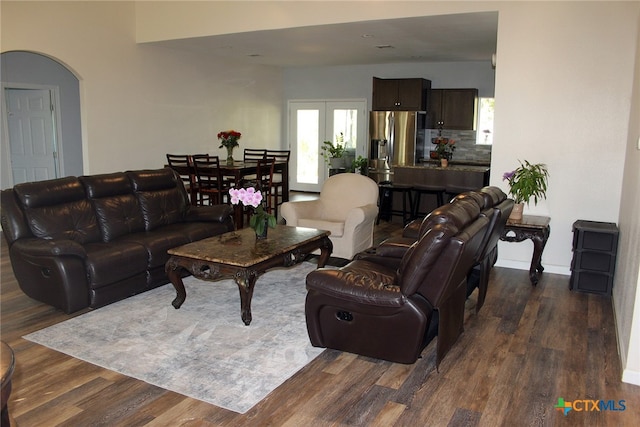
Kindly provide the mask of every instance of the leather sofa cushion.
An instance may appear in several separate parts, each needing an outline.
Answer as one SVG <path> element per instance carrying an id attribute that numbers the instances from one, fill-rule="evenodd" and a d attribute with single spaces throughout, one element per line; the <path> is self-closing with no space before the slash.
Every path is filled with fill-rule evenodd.
<path id="1" fill-rule="evenodd" d="M 499 188 L 494 186 L 483 187 L 480 191 L 480 194 L 484 197 L 485 201 L 485 208 L 489 208 L 494 206 L 501 202 L 507 198 L 506 194 Z"/>
<path id="2" fill-rule="evenodd" d="M 188 205 L 186 193 L 181 186 L 173 170 L 169 168 L 165 168 L 160 170 L 131 171 L 127 173 L 139 202 L 146 230 L 149 231 L 161 226 L 183 221 L 187 211 Z"/>
<path id="3" fill-rule="evenodd" d="M 344 222 L 340 222 L 324 220 L 316 219 L 310 219 L 300 218 L 297 225 L 301 227 L 316 228 L 314 229 L 325 230 L 330 231 L 332 237 L 339 237 L 343 236 L 344 232 Z"/>
<path id="4" fill-rule="evenodd" d="M 82 243 L 101 241 L 100 231 L 91 205 L 85 197 L 83 186 L 75 176 L 60 179 L 19 184 L 14 187 L 14 192 L 24 207 L 25 217 L 31 231 L 34 236 L 45 239 L 67 239 Z"/>
<path id="5" fill-rule="evenodd" d="M 84 190 L 77 177 L 67 177 L 58 179 L 32 182 L 18 184 L 13 188 L 18 198 L 24 207 L 33 208 L 45 207 L 62 203 L 77 201 L 85 198 Z"/>
<path id="6" fill-rule="evenodd" d="M 450 203 L 437 208 L 425 217 L 421 224 L 419 236 L 421 236 L 428 230 L 438 224 L 454 227 L 457 231 L 463 228 L 479 215 L 480 211 L 480 207 L 475 200 L 465 199 L 459 199 L 454 203 Z"/>
<path id="7" fill-rule="evenodd" d="M 448 225 L 438 224 L 430 229 L 415 243 L 410 247 L 402 259 L 399 269 L 400 281 L 402 284 L 402 292 L 408 295 L 416 293 L 423 283 L 427 275 L 436 275 L 440 269 L 436 268 L 441 257 L 448 255 L 445 251 L 449 245 L 451 237 L 456 234 L 457 229 Z M 436 281 L 444 281 L 448 277 L 436 277 Z"/>
<path id="8" fill-rule="evenodd" d="M 148 263 L 144 268 L 147 269 L 164 265 L 168 261 L 169 256 L 166 250 L 189 243 L 190 243 L 186 235 L 178 229 L 165 229 L 164 227 L 160 227 L 152 232 L 146 232 L 134 233 L 123 236 L 116 241 L 119 242 L 128 242 L 137 244 L 143 247 L 146 251 Z"/>
<path id="9" fill-rule="evenodd" d="M 145 226 L 143 218 L 140 214 L 141 210 L 137 199 L 133 193 L 131 183 L 126 174 L 122 173 L 109 174 L 79 177 L 83 184 L 87 195 L 93 204 L 104 242 L 108 242 L 126 234 L 143 231 Z"/>
<path id="10" fill-rule="evenodd" d="M 89 287 L 93 289 L 109 285 L 122 280 L 138 275 L 147 269 L 148 261 L 148 253 L 144 246 L 135 242 L 117 241 L 106 243 L 100 242 L 85 245 L 87 256 L 85 263 L 88 277 Z"/>
<path id="11" fill-rule="evenodd" d="M 167 225 L 161 228 L 162 231 L 173 231 L 178 232 L 187 236 L 189 242 L 193 242 L 228 232 L 230 231 L 225 223 L 221 222 L 211 222 L 187 222 Z"/>

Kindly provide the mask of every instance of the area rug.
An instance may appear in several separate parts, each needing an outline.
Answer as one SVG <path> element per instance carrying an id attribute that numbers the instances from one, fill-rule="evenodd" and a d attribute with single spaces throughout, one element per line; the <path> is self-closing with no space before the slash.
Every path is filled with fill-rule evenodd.
<path id="1" fill-rule="evenodd" d="M 312 347 L 307 334 L 304 314 L 305 278 L 317 265 L 305 262 L 291 268 L 271 270 L 258 278 L 252 301 L 252 323 L 246 327 L 241 319 L 239 291 L 233 279 L 207 282 L 190 277 L 184 280 L 187 296 L 181 308 L 176 311 L 171 304 L 176 292 L 169 284 L 68 320 L 28 335 L 24 338 L 74 357 L 172 391 L 240 413 L 244 413 L 320 354 L 322 349 Z"/>

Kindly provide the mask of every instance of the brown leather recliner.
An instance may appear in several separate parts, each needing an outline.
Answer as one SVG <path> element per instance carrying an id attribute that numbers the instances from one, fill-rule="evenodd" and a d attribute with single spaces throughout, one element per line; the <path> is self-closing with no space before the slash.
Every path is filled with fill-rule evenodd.
<path id="1" fill-rule="evenodd" d="M 481 246 L 488 222 L 474 201 L 463 200 L 458 203 L 443 206 L 439 210 L 438 219 L 406 250 L 401 258 L 376 254 L 363 254 L 339 270 L 319 269 L 310 273 L 306 280 L 308 291 L 305 308 L 307 327 L 311 342 L 314 346 L 331 348 L 400 363 L 414 363 L 437 329 L 437 366 L 463 330 L 464 306 L 466 295 L 466 277 Z"/>
<path id="2" fill-rule="evenodd" d="M 472 268 L 469 272 L 467 284 L 467 297 L 477 288 L 479 288 L 476 312 L 482 307 L 486 297 L 490 271 L 497 258 L 497 244 L 514 204 L 513 200 L 507 198 L 506 194 L 496 186 L 486 186 L 479 190 L 462 193 L 453 198 L 450 203 L 456 203 L 461 200 L 470 200 L 476 203 L 481 210 L 481 215 L 487 216 L 489 223 L 483 241 Z M 437 208 L 421 220 L 415 220 L 404 228 L 402 237 L 389 238 L 380 244 L 374 251 L 377 255 L 401 257 L 411 244 L 433 224 L 441 220 L 440 208 Z"/>
<path id="3" fill-rule="evenodd" d="M 489 218 L 489 223 L 487 235 L 483 244 L 483 248 L 478 255 L 478 259 L 468 278 L 467 289 L 468 296 L 477 287 L 478 289 L 478 295 L 476 307 L 476 313 L 482 308 L 486 297 L 488 287 L 490 271 L 497 259 L 497 243 L 504 230 L 506 223 L 514 205 L 514 200 L 506 198 L 507 196 L 502 190 L 497 187 L 485 187 L 480 190 L 480 194 L 485 198 L 485 213 Z"/>

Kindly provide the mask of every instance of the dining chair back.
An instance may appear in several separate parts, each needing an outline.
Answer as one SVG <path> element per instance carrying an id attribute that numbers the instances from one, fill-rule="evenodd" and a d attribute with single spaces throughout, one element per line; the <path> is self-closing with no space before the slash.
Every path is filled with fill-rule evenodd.
<path id="1" fill-rule="evenodd" d="M 274 210 L 271 189 L 273 182 L 273 176 L 275 160 L 272 158 L 268 159 L 264 158 L 257 161 L 255 178 L 249 179 L 243 179 L 242 186 L 243 188 L 254 187 L 255 189 L 260 191 L 263 197 L 263 208 L 267 213 L 274 214 Z M 246 215 L 247 223 L 249 222 L 255 208 L 247 205 L 244 210 Z"/>
<path id="2" fill-rule="evenodd" d="M 266 150 L 264 149 L 257 149 L 245 148 L 244 151 L 244 160 L 245 162 L 250 161 L 255 161 L 260 160 L 266 158 Z"/>
<path id="3" fill-rule="evenodd" d="M 220 168 L 219 156 L 210 156 L 194 156 L 193 160 L 196 178 L 197 179 L 198 205 L 203 205 L 207 203 L 211 205 L 223 203 L 228 190 L 224 184 Z"/>
<path id="4" fill-rule="evenodd" d="M 192 205 L 197 204 L 197 186 L 193 164 L 191 155 L 181 154 L 171 154 L 167 153 L 166 156 L 169 167 L 178 173 L 189 196 Z"/>
<path id="5" fill-rule="evenodd" d="M 267 149 L 266 154 L 266 158 L 273 158 L 276 163 L 274 167 L 273 183 L 271 189 L 275 211 L 277 214 L 278 206 L 289 200 L 288 187 L 288 177 L 290 154 L 290 150 L 271 150 Z"/>

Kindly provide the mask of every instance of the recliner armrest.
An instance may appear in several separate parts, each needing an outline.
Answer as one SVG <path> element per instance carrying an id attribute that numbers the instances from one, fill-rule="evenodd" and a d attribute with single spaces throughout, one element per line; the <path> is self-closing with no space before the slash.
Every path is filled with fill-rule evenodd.
<path id="1" fill-rule="evenodd" d="M 407 238 L 411 238 L 415 241 L 418 239 L 420 232 L 421 225 L 424 218 L 421 218 L 410 221 L 403 229 L 402 236 Z"/>
<path id="2" fill-rule="evenodd" d="M 399 237 L 397 238 L 390 238 L 382 242 L 376 249 L 376 255 L 385 257 L 389 257 L 402 258 L 410 247 L 417 241 L 413 238 L 405 237 Z"/>
<path id="3" fill-rule="evenodd" d="M 188 222 L 206 221 L 223 223 L 231 217 L 233 213 L 233 208 L 226 204 L 218 204 L 220 205 L 206 206 L 190 206 L 185 219 Z"/>
<path id="4" fill-rule="evenodd" d="M 406 297 L 400 292 L 400 288 L 395 282 L 397 277 L 394 270 L 386 267 L 361 260 L 356 260 L 339 269 L 320 268 L 309 273 L 306 278 L 306 289 L 329 295 L 338 295 L 346 301 L 374 306 L 380 306 L 395 307 L 405 305 Z"/>
<path id="5" fill-rule="evenodd" d="M 49 256 L 53 257 L 69 255 L 78 257 L 86 260 L 86 252 L 84 247 L 79 243 L 72 240 L 63 240 L 32 238 L 27 239 L 20 239 L 15 242 L 12 248 L 12 251 L 18 251 L 26 255 L 41 257 L 45 257 Z"/>

